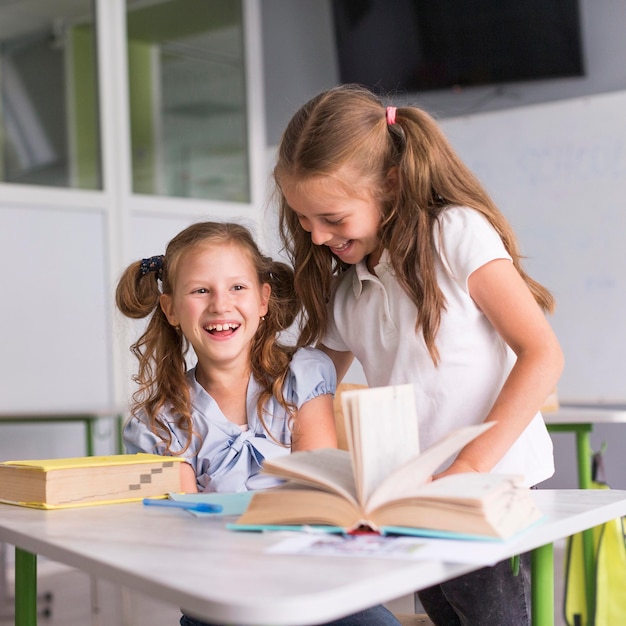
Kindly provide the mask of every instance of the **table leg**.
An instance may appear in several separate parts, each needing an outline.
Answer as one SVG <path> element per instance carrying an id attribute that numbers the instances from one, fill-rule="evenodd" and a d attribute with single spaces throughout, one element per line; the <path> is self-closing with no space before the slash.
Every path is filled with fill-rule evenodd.
<path id="1" fill-rule="evenodd" d="M 124 415 L 119 415 L 116 419 L 117 446 L 117 451 L 120 455 L 125 453 L 125 449 L 123 436 L 124 422 Z"/>
<path id="2" fill-rule="evenodd" d="M 15 626 L 37 626 L 37 556 L 31 553 L 16 547 L 15 550 Z"/>
<path id="3" fill-rule="evenodd" d="M 587 615 L 592 616 L 594 611 L 595 599 L 595 562 L 593 528 L 583 531 L 582 541 L 583 553 L 583 561 L 585 565 L 585 587 L 586 595 Z M 591 431 L 591 425 L 583 425 L 589 428 L 578 428 L 576 431 L 577 453 L 578 459 L 578 470 L 579 488 L 584 489 L 591 488 L 592 478 L 590 433 Z"/>
<path id="4" fill-rule="evenodd" d="M 554 555 L 553 544 L 550 543 L 533 550 L 531 554 L 531 568 L 532 626 L 554 626 Z"/>
<path id="5" fill-rule="evenodd" d="M 592 423 L 573 423 L 569 424 L 548 424 L 548 430 L 552 432 L 574 432 L 576 436 L 578 483 L 580 489 L 588 489 L 592 487 L 591 447 L 590 436 L 593 427 Z M 595 600 L 595 583 L 594 579 L 595 565 L 593 528 L 582 532 L 582 542 L 585 584 L 585 594 L 588 616 L 593 615 Z"/>
<path id="6" fill-rule="evenodd" d="M 96 418 L 87 417 L 84 422 L 85 426 L 86 444 L 86 456 L 94 456 L 94 422 Z"/>

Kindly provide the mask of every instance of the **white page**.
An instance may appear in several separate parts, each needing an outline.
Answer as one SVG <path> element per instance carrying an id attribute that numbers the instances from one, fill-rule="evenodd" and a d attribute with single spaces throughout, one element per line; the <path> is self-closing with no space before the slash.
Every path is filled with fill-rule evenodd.
<path id="1" fill-rule="evenodd" d="M 309 451 L 301 451 L 277 457 L 264 462 L 263 469 L 265 473 L 337 493 L 345 497 L 356 505 L 356 490 L 351 459 L 347 451 L 335 449 L 316 449 Z"/>
<path id="2" fill-rule="evenodd" d="M 419 493 L 435 470 L 444 462 L 459 451 L 468 443 L 493 426 L 496 422 L 486 422 L 478 425 L 463 427 L 454 431 L 424 452 L 411 459 L 400 468 L 390 474 L 380 483 L 379 487 L 372 495 L 367 503 L 366 509 L 370 510 L 379 506 L 383 503 L 397 498 L 410 496 L 415 493 Z"/>
<path id="3" fill-rule="evenodd" d="M 353 457 L 355 479 L 359 501 L 364 503 L 383 480 L 413 457 L 419 452 L 419 437 L 413 385 L 396 385 L 390 386 L 347 391 L 342 394 L 343 408 L 347 423 L 347 432 Z"/>

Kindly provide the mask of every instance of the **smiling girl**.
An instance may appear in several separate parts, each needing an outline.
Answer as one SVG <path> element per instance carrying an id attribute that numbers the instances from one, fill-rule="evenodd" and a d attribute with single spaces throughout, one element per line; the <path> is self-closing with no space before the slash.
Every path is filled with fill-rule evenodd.
<path id="1" fill-rule="evenodd" d="M 149 317 L 146 330 L 130 348 L 139 361 L 130 419 L 123 432 L 128 453 L 143 452 L 184 456 L 182 490 L 236 492 L 273 486 L 275 480 L 258 474 L 264 459 L 298 450 L 337 446 L 332 401 L 337 381 L 331 360 L 322 352 L 309 348 L 295 350 L 278 342 L 277 334 L 291 325 L 298 310 L 293 285 L 293 271 L 287 266 L 262 255 L 246 227 L 230 223 L 205 222 L 192 225 L 173 238 L 164 254 L 132 263 L 121 276 L 116 293 L 116 305 L 124 315 L 137 319 Z M 188 370 L 187 357 L 191 349 L 196 365 Z"/>

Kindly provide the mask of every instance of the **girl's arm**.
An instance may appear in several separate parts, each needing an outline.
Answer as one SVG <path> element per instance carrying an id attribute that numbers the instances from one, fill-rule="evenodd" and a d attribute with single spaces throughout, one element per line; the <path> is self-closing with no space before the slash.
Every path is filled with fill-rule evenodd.
<path id="1" fill-rule="evenodd" d="M 327 354 L 333 362 L 335 366 L 337 378 L 337 384 L 340 383 L 348 370 L 354 359 L 354 355 L 349 351 L 337 351 L 329 348 L 321 344 L 316 347 Z"/>
<path id="2" fill-rule="evenodd" d="M 337 448 L 337 439 L 333 406 L 333 395 L 325 394 L 311 399 L 304 403 L 298 411 L 294 421 L 292 436 L 292 451 L 309 450 L 317 448 Z"/>
<path id="3" fill-rule="evenodd" d="M 544 314 L 524 281 L 510 261 L 499 259 L 490 262 L 476 270 L 468 279 L 469 292 L 472 298 L 504 340 L 517 355 L 517 360 L 485 420 L 496 421 L 495 426 L 463 448 L 451 466 L 436 477 L 459 472 L 488 472 L 497 464 L 531 421 L 555 387 L 563 368 L 563 356 L 559 343 Z"/>
<path id="4" fill-rule="evenodd" d="M 189 463 L 185 462 L 181 464 L 181 490 L 185 493 L 198 493 L 197 482 L 195 472 L 192 466 Z"/>

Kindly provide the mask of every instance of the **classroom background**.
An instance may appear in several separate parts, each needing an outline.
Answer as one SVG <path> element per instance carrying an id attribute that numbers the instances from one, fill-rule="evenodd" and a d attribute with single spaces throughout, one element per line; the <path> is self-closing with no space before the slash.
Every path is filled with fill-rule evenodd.
<path id="1" fill-rule="evenodd" d="M 128 348 L 138 328 L 115 315 L 112 293 L 120 272 L 131 260 L 163 253 L 166 242 L 185 225 L 201 219 L 236 220 L 252 227 L 268 253 L 280 255 L 268 177 L 281 131 L 295 110 L 317 92 L 340 82 L 330 0 L 198 0 L 24 0 L 0 3 L 0 146 L 0 262 L 3 290 L 0 318 L 0 411 L 2 415 L 124 410 L 130 396 L 133 364 Z M 624 67 L 626 14 L 622 0 L 579 0 L 585 76 L 404 94 L 393 101 L 419 104 L 438 118 L 457 149 L 484 182 L 518 232 L 529 271 L 555 293 L 558 307 L 552 322 L 565 350 L 566 368 L 557 392 L 564 399 L 626 404 L 626 325 L 626 263 L 622 216 L 626 193 L 626 71 Z M 0 460 L 82 455 L 86 449 L 82 424 L 0 422 Z M 597 425 L 591 437 L 595 449 L 607 442 L 606 463 L 611 486 L 626 488 L 619 458 L 626 452 L 626 428 Z M 555 434 L 557 472 L 546 487 L 576 487 L 575 450 L 571 434 Z M 116 450 L 115 420 L 101 419 L 95 425 L 95 452 L 105 454 Z M 354 366 L 347 380 L 362 383 L 362 373 Z"/>

